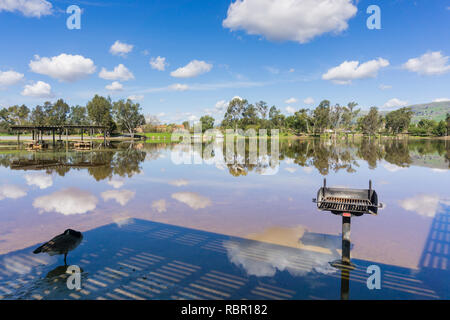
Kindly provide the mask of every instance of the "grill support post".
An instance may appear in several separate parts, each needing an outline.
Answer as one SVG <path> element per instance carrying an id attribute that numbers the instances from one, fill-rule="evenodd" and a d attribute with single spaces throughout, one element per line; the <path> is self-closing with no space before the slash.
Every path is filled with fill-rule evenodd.
<path id="1" fill-rule="evenodd" d="M 355 266 L 351 263 L 350 254 L 351 241 L 350 239 L 351 215 L 348 213 L 343 213 L 342 218 L 342 250 L 341 259 L 330 263 L 334 268 L 340 269 L 341 273 L 341 290 L 340 294 L 341 300 L 349 300 L 349 290 L 350 272 L 355 269 Z"/>
<path id="2" fill-rule="evenodd" d="M 341 290 L 340 294 L 341 300 L 349 300 L 349 286 L 350 274 L 350 270 L 346 269 L 341 269 Z"/>
<path id="3" fill-rule="evenodd" d="M 351 219 L 351 215 L 348 213 L 343 213 L 342 218 L 342 248 L 341 259 L 331 262 L 330 261 L 331 266 L 341 270 L 345 269 L 347 270 L 351 270 L 355 269 L 354 265 L 351 263 L 350 254 L 351 242 L 350 237 Z"/>
<path id="4" fill-rule="evenodd" d="M 349 217 L 343 216 L 342 221 L 342 263 L 350 265 L 351 264 L 350 259 L 350 244 L 351 246 L 350 237 L 350 233 L 351 217 Z"/>

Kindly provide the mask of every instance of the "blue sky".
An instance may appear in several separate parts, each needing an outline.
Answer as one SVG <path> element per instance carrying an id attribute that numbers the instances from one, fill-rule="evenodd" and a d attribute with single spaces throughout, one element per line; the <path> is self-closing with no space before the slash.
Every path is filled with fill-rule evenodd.
<path id="1" fill-rule="evenodd" d="M 131 97 L 141 104 L 146 114 L 158 115 L 162 121 L 179 122 L 187 119 L 194 120 L 206 113 L 221 120 L 225 104 L 236 95 L 252 102 L 262 100 L 281 109 L 286 114 L 302 107 L 314 108 L 323 98 L 342 105 L 355 100 L 364 108 L 375 106 L 386 109 L 450 98 L 450 0 L 418 0 L 368 1 L 334 0 L 332 4 L 324 0 L 255 0 L 223 1 L 219 0 L 125 1 L 62 1 L 28 0 L 16 1 L 0 0 L 0 24 L 2 49 L 0 53 L 0 107 L 24 103 L 30 107 L 63 97 L 70 105 L 84 105 L 95 94 L 110 95 L 113 100 Z M 66 7 L 77 5 L 82 9 L 80 30 L 68 30 Z M 366 9 L 371 5 L 378 5 L 381 11 L 381 30 L 368 30 Z M 158 57 L 160 63 L 151 67 L 150 61 Z M 117 51 L 110 50 L 115 42 Z"/>

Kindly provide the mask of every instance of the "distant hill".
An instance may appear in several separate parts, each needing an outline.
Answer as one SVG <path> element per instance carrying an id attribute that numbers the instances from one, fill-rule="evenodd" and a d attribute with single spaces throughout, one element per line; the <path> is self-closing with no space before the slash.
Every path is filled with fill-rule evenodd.
<path id="1" fill-rule="evenodd" d="M 450 112 L 450 101 L 444 101 L 442 102 L 436 102 L 421 104 L 413 105 L 409 106 L 414 113 L 412 120 L 412 122 L 417 122 L 423 119 L 430 119 L 438 121 L 444 120 L 446 118 L 446 114 Z"/>
<path id="2" fill-rule="evenodd" d="M 444 101 L 440 102 L 433 102 L 413 105 L 407 106 L 411 108 L 414 113 L 412 120 L 413 123 L 417 123 L 422 119 L 429 119 L 438 121 L 445 120 L 447 113 L 450 113 L 450 101 Z M 384 117 L 388 113 L 394 110 L 381 110 L 380 112 Z M 368 112 L 368 110 L 362 110 L 358 117 L 365 116 Z"/>

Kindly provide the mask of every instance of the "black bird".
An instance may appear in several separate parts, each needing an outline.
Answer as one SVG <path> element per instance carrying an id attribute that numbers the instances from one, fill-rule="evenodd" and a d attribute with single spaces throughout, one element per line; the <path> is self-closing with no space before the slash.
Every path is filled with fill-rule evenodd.
<path id="1" fill-rule="evenodd" d="M 51 256 L 55 255 L 64 254 L 64 262 L 67 266 L 66 259 L 68 252 L 74 250 L 81 242 L 83 238 L 82 233 L 71 229 L 66 229 L 64 233 L 54 237 L 54 238 L 47 242 L 42 245 L 33 251 L 34 255 L 42 252 L 47 253 Z"/>

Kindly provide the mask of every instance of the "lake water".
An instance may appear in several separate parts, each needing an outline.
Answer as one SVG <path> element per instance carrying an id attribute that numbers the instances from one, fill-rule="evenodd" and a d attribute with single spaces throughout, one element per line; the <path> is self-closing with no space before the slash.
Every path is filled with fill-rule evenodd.
<path id="1" fill-rule="evenodd" d="M 122 143 L 81 152 L 64 149 L 31 152 L 3 145 L 0 149 L 0 299 L 242 299 L 450 299 L 449 247 L 450 241 L 450 142 L 432 140 L 340 141 L 310 140 L 281 141 L 279 161 L 238 164 L 210 163 L 211 158 L 197 155 L 203 164 L 174 164 L 174 155 L 191 156 L 196 153 L 168 144 L 146 143 Z M 328 264 L 341 255 L 341 217 L 318 210 L 312 201 L 325 178 L 328 186 L 367 188 L 370 178 L 384 208 L 378 214 L 352 218 L 351 233 L 351 256 L 356 268 L 348 275 Z M 68 255 L 68 264 L 80 266 L 82 290 L 68 290 L 62 256 L 33 255 L 32 250 L 68 228 L 81 231 L 84 236 L 82 244 Z M 368 290 L 367 283 L 367 267 L 377 265 L 381 272 L 381 289 Z M 247 157 L 235 153 L 235 159 Z M 221 156 L 216 149 L 214 157 Z"/>

